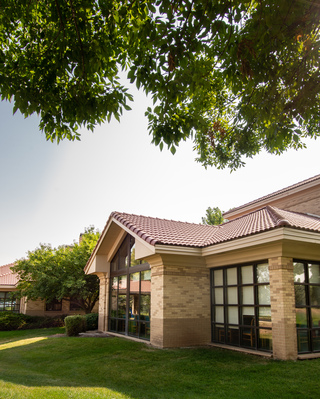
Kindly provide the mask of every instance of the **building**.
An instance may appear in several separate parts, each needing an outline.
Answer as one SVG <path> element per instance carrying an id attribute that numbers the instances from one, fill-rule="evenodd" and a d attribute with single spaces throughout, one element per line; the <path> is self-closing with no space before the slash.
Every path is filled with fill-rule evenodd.
<path id="1" fill-rule="evenodd" d="M 320 174 L 309 179 L 232 210 L 224 214 L 230 221 L 218 226 L 211 226 L 180 222 L 116 212 L 111 214 L 85 269 L 86 273 L 94 273 L 100 277 L 99 319 L 99 329 L 147 340 L 157 347 L 176 347 L 208 344 L 272 355 L 275 359 L 292 359 L 320 356 Z"/>
<path id="2" fill-rule="evenodd" d="M 53 316 L 78 314 L 82 314 L 85 312 L 74 302 L 65 300 L 49 302 L 41 300 L 31 300 L 27 301 L 25 297 L 20 300 L 12 299 L 10 294 L 15 291 L 18 282 L 18 278 L 17 274 L 12 272 L 11 267 L 15 265 L 13 263 L 1 266 L 0 267 L 0 311 L 13 311 L 13 312 L 26 314 L 34 316 Z M 98 311 L 98 302 L 93 309 L 94 313 Z"/>

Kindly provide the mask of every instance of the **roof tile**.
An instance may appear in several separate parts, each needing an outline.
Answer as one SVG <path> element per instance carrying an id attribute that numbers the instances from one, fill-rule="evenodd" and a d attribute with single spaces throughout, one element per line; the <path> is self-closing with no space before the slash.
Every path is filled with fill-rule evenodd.
<path id="1" fill-rule="evenodd" d="M 14 266 L 14 263 L 13 263 L 1 266 L 0 267 L 0 285 L 16 285 L 18 282 L 18 278 L 17 274 L 13 273 L 11 269 L 12 266 Z"/>

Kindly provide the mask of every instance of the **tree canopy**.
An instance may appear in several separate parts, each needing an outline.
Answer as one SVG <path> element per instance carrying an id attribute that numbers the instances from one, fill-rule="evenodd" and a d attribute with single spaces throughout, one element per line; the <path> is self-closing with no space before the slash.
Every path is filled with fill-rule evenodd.
<path id="1" fill-rule="evenodd" d="M 223 213 L 220 209 L 219 207 L 213 207 L 215 208 L 208 207 L 206 211 L 206 216 L 204 217 L 202 217 L 202 222 L 203 224 L 212 225 L 218 225 L 224 223 L 225 221 L 223 217 Z"/>
<path id="2" fill-rule="evenodd" d="M 37 112 L 40 116 L 40 127 L 50 140 L 79 139 L 79 128 L 84 126 L 92 130 L 99 124 L 114 117 L 119 120 L 124 109 L 128 109 L 132 96 L 119 77 L 124 70 L 129 80 L 151 97 L 154 105 L 146 110 L 153 143 L 162 149 L 165 144 L 174 152 L 181 141 L 192 137 L 199 161 L 205 166 L 237 168 L 242 165 L 244 156 L 251 157 L 264 149 L 271 153 L 279 154 L 289 148 L 302 148 L 304 137 L 319 137 L 320 109 L 319 35 L 320 9 L 319 0 L 254 0 L 250 1 L 230 0 L 129 0 L 120 1 L 99 0 L 2 0 L 0 6 L 0 98 L 14 101 L 14 109 L 27 116 Z"/>
<path id="3" fill-rule="evenodd" d="M 19 277 L 19 281 L 17 285 L 17 295 L 32 300 L 41 299 L 50 302 L 56 300 L 71 300 L 87 313 L 91 312 L 95 304 L 99 298 L 99 280 L 97 276 L 93 275 L 85 275 L 84 268 L 96 244 L 100 234 L 92 228 L 88 228 L 81 237 L 81 241 L 70 246 L 61 246 L 53 249 L 50 245 L 42 244 L 33 251 L 29 251 L 26 258 L 16 261 L 12 269 Z"/>

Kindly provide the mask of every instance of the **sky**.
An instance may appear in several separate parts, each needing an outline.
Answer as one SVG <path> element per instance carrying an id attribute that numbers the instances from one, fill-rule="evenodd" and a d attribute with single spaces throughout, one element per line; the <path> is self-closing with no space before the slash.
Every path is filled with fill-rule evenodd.
<path id="1" fill-rule="evenodd" d="M 320 140 L 306 140 L 307 149 L 297 151 L 291 150 L 280 156 L 263 153 L 246 161 L 246 166 L 232 173 L 228 169 L 205 168 L 195 161 L 196 156 L 191 140 L 180 144 L 175 156 L 165 149 L 161 152 L 159 148 L 153 145 L 147 127 L 147 120 L 144 114 L 148 104 L 143 94 L 134 92 L 135 98 L 131 111 L 125 111 L 120 123 L 115 120 L 97 127 L 93 133 L 83 129 L 80 142 L 63 141 L 59 144 L 48 142 L 38 128 L 39 119 L 35 115 L 26 119 L 19 113 L 12 115 L 12 104 L 0 101 L 0 265 L 8 264 L 27 256 L 27 252 L 36 249 L 40 243 L 50 244 L 54 247 L 64 244 L 68 245 L 76 241 L 85 228 L 93 225 L 101 231 L 105 225 L 111 212 L 116 211 L 195 223 L 200 223 L 208 207 L 217 207 L 225 211 L 320 173 Z"/>

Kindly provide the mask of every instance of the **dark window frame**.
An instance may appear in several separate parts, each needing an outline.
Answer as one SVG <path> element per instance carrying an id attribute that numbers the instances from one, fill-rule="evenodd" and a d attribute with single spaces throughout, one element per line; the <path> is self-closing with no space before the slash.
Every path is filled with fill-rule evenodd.
<path id="1" fill-rule="evenodd" d="M 55 299 L 51 301 L 46 301 L 45 306 L 45 311 L 50 311 L 48 312 L 55 311 L 57 312 L 62 311 L 62 300 L 59 300 Z"/>
<path id="2" fill-rule="evenodd" d="M 312 314 L 312 309 L 318 309 L 320 313 L 320 304 L 317 306 L 311 304 L 311 287 L 318 287 L 320 290 L 320 283 L 310 283 L 309 265 L 318 265 L 320 269 L 320 261 L 312 261 L 297 259 L 293 259 L 293 264 L 303 264 L 304 282 L 294 282 L 295 292 L 295 299 L 296 301 L 296 287 L 304 287 L 305 304 L 298 304 L 295 302 L 295 309 L 305 309 L 306 313 L 306 326 L 302 325 L 302 326 L 296 321 L 297 340 L 298 352 L 299 354 L 308 353 L 320 353 L 320 345 L 318 350 L 315 347 L 316 341 L 320 341 L 320 323 L 318 327 L 313 327 Z M 306 351 L 303 348 L 307 347 Z"/>
<path id="3" fill-rule="evenodd" d="M 8 311 L 16 313 L 19 313 L 20 309 L 20 301 L 16 301 L 16 299 L 12 299 L 11 296 L 12 292 L 10 291 L 0 291 L 0 292 L 5 294 L 4 295 L 3 297 L 0 297 L 0 312 L 3 311 Z"/>
<path id="4" fill-rule="evenodd" d="M 146 340 L 150 340 L 150 313 L 147 321 L 140 314 L 141 292 L 141 278 L 142 272 L 151 270 L 150 265 L 146 262 L 134 261 L 132 266 L 132 258 L 131 260 L 132 251 L 135 247 L 135 239 L 129 234 L 127 234 L 122 241 L 118 249 L 111 262 L 109 308 L 108 327 L 108 331 L 116 332 L 122 334 Z M 133 322 L 130 311 L 130 275 L 135 273 L 139 273 L 139 294 L 138 304 L 139 312 L 135 321 L 135 332 L 133 332 L 132 323 Z M 119 317 L 119 277 L 121 277 L 125 275 L 127 280 L 126 287 L 126 294 L 125 317 Z M 117 278 L 116 299 L 116 314 L 111 317 L 111 307 L 113 303 L 113 279 Z M 123 262 L 122 259 L 127 259 L 128 261 Z"/>
<path id="5" fill-rule="evenodd" d="M 262 316 L 259 316 L 259 309 L 268 308 L 271 315 L 271 303 L 267 304 L 259 304 L 259 287 L 266 286 L 270 286 L 270 280 L 267 282 L 257 282 L 257 266 L 261 265 L 268 264 L 268 260 L 260 260 L 262 261 L 241 264 L 224 266 L 211 269 L 210 279 L 211 309 L 211 336 L 212 342 L 216 343 L 268 352 L 272 352 L 272 337 L 271 316 L 266 317 L 266 325 L 262 325 Z M 241 276 L 241 267 L 253 266 L 253 279 L 252 283 L 243 283 Z M 253 304 L 249 304 L 243 303 L 241 292 L 243 287 L 253 287 Z M 228 288 L 237 288 L 237 303 L 229 304 L 227 296 L 228 292 Z M 227 279 L 227 270 L 236 268 L 237 284 L 228 284 Z M 238 323 L 228 323 L 228 307 L 237 309 L 237 314 Z M 222 270 L 223 279 L 221 285 L 215 285 L 214 278 L 214 271 Z M 223 303 L 215 303 L 215 288 L 223 289 Z M 247 307 L 253 307 L 253 315 L 248 316 L 248 323 L 244 323 L 243 316 L 244 318 L 243 310 Z M 223 308 L 223 322 L 218 322 L 215 316 L 217 307 Z M 261 331 L 266 332 L 270 331 L 271 339 L 269 343 L 260 337 Z M 244 339 L 245 335 L 248 338 Z M 233 332 L 234 337 L 231 336 Z"/>

